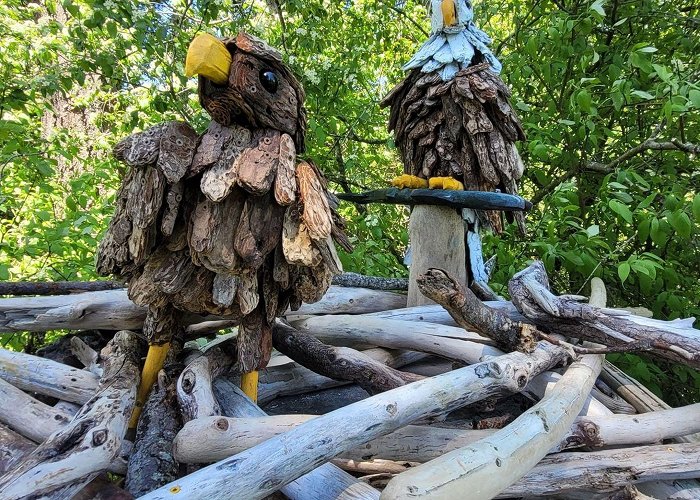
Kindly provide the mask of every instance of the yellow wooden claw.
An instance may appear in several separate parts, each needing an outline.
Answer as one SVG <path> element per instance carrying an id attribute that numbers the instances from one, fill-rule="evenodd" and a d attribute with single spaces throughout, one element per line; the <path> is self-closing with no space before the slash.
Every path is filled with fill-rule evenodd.
<path id="1" fill-rule="evenodd" d="M 454 0 L 443 0 L 441 4 L 441 8 L 443 17 L 443 21 L 444 27 L 456 26 L 457 22 L 457 18 L 456 7 Z"/>
<path id="2" fill-rule="evenodd" d="M 396 177 L 391 181 L 391 185 L 398 188 L 421 189 L 428 187 L 428 183 L 426 180 L 419 177 L 407 174 L 403 174 L 403 175 Z"/>
<path id="3" fill-rule="evenodd" d="M 159 371 L 162 369 L 168 352 L 170 348 L 170 343 L 166 343 L 162 345 L 150 345 L 144 365 L 142 373 L 140 385 L 137 392 L 136 402 L 129 425 L 130 430 L 136 428 L 140 415 L 149 393 L 158 376 Z"/>
<path id="4" fill-rule="evenodd" d="M 244 393 L 252 400 L 257 404 L 258 394 L 258 385 L 259 371 L 254 371 L 252 372 L 243 374 L 241 377 L 241 388 Z"/>
<path id="5" fill-rule="evenodd" d="M 433 177 L 429 179 L 429 188 L 432 189 L 457 190 L 464 190 L 464 186 L 461 182 L 451 177 Z"/>
<path id="6" fill-rule="evenodd" d="M 209 34 L 201 34 L 194 38 L 189 47 L 186 58 L 185 68 L 186 76 L 190 77 L 196 74 L 200 75 L 220 85 L 227 84 L 232 59 L 230 54 L 224 43 L 215 37 Z"/>

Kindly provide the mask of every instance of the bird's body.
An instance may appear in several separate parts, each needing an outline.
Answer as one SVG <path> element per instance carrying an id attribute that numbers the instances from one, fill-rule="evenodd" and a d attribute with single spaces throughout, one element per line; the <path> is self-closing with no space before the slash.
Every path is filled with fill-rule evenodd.
<path id="1" fill-rule="evenodd" d="M 122 140 L 115 148 L 115 156 L 130 167 L 117 196 L 115 214 L 98 251 L 98 271 L 102 274 L 114 274 L 128 281 L 130 298 L 138 304 L 148 306 L 149 312 L 144 328 L 153 344 L 167 342 L 178 312 L 225 315 L 239 320 L 238 359 L 242 372 L 250 372 L 265 366 L 271 353 L 271 325 L 289 306 L 298 308 L 301 303 L 319 301 L 341 268 L 332 239 L 348 246 L 322 175 L 310 162 L 297 161 L 296 154 L 304 149 L 303 139 L 306 126 L 303 89 L 273 49 L 244 33 L 222 42 L 232 59 L 226 82 L 217 83 L 200 74 L 200 101 L 214 120 L 200 137 L 186 122 L 168 122 Z"/>
<path id="2" fill-rule="evenodd" d="M 432 34 L 404 68 L 409 74 L 382 100 L 382 106 L 391 106 L 389 129 L 394 131 L 396 144 L 403 161 L 405 175 L 395 179 L 394 184 L 400 187 L 421 187 L 427 183 L 432 187 L 454 188 L 453 179 L 461 183 L 457 188 L 486 191 L 498 190 L 516 195 L 518 182 L 525 169 L 514 143 L 525 138 L 519 118 L 509 103 L 510 91 L 499 76 L 501 64 L 489 49 L 490 38 L 475 26 L 470 3 L 464 0 L 432 0 Z M 494 212 L 486 212 L 486 220 L 498 232 L 501 228 L 500 215 Z M 519 224 L 524 228 L 521 215 L 516 215 Z"/>

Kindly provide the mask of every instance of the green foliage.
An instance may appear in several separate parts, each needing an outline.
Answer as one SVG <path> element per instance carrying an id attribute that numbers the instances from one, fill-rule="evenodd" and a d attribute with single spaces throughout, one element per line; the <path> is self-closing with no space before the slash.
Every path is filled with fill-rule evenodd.
<path id="1" fill-rule="evenodd" d="M 109 218 L 120 173 L 109 149 L 122 136 L 168 119 L 186 119 L 201 131 L 209 119 L 197 103 L 195 80 L 184 78 L 184 57 L 190 39 L 201 30 L 228 36 L 242 29 L 262 37 L 278 48 L 306 86 L 309 117 L 308 155 L 321 166 L 336 191 L 355 191 L 382 186 L 402 169 L 386 127 L 387 113 L 377 103 L 401 77 L 400 66 L 425 38 L 428 24 L 423 1 L 329 1 L 305 0 L 234 2 L 223 0 L 140 2 L 132 0 L 72 0 L 37 2 L 7 0 L 0 5 L 0 263 L 0 279 L 92 279 L 94 251 Z M 535 257 L 544 261 L 556 292 L 584 292 L 591 277 L 600 276 L 608 286 L 611 306 L 646 306 L 659 318 L 700 315 L 700 172 L 690 144 L 699 144 L 700 89 L 698 60 L 700 8 L 690 1 L 561 0 L 554 2 L 504 0 L 476 3 L 476 22 L 494 37 L 494 49 L 504 63 L 503 77 L 513 90 L 513 103 L 521 114 L 529 141 L 519 147 L 528 168 L 521 191 L 537 205 L 529 217 L 529 235 L 523 240 L 509 226 L 501 236 L 486 236 L 485 254 L 499 256 L 493 286 L 504 294 L 508 279 Z M 407 245 L 407 212 L 403 208 L 383 206 L 358 207 L 342 205 L 356 252 L 340 256 L 347 270 L 386 276 L 407 275 L 401 260 Z M 615 361 L 673 400 L 700 400 L 697 373 L 630 356 L 616 356 Z M 27 338 L 14 336 L 18 348 Z"/>

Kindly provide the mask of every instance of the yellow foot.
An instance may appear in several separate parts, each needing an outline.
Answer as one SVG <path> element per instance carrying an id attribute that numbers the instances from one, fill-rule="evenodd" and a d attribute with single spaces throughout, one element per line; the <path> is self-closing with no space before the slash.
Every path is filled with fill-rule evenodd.
<path id="1" fill-rule="evenodd" d="M 162 345 L 150 345 L 144 365 L 140 385 L 138 389 L 136 402 L 129 425 L 129 429 L 135 429 L 137 425 L 139 417 L 150 391 L 158 376 L 159 372 L 163 366 L 170 347 L 170 342 Z"/>
<path id="2" fill-rule="evenodd" d="M 402 175 L 394 178 L 391 182 L 392 186 L 400 188 L 420 189 L 428 187 L 428 183 L 426 180 L 419 177 L 407 174 Z"/>
<path id="3" fill-rule="evenodd" d="M 241 388 L 244 393 L 252 400 L 257 404 L 258 394 L 258 379 L 259 371 L 254 371 L 252 372 L 243 374 L 241 377 Z"/>
<path id="4" fill-rule="evenodd" d="M 433 177 L 429 179 L 429 188 L 432 189 L 457 190 L 464 190 L 463 184 L 459 181 L 451 177 Z"/>

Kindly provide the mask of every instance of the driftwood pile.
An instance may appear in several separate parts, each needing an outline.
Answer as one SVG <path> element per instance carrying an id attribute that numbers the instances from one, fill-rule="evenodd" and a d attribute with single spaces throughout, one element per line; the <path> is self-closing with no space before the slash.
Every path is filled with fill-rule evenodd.
<path id="1" fill-rule="evenodd" d="M 148 399 L 136 430 L 128 430 L 146 345 L 140 332 L 146 310 L 129 301 L 123 289 L 41 297 L 0 299 L 0 332 L 78 329 L 43 352 L 57 360 L 0 350 L 0 498 L 253 498 L 332 499 L 423 498 L 700 498 L 700 444 L 693 434 L 700 432 L 700 404 L 672 409 L 603 359 L 605 352 L 644 351 L 668 360 L 700 368 L 700 331 L 692 328 L 692 320 L 660 321 L 605 307 L 604 287 L 594 280 L 590 298 L 552 294 L 543 267 L 537 262 L 514 277 L 508 287 L 512 301 L 482 302 L 442 271 L 432 269 L 418 280 L 421 292 L 438 304 L 407 308 L 404 294 L 335 285 L 320 303 L 304 306 L 273 325 L 273 342 L 277 353 L 261 375 L 257 406 L 239 390 L 234 331 L 228 318 L 187 316 L 186 340 L 173 349 Z"/>

